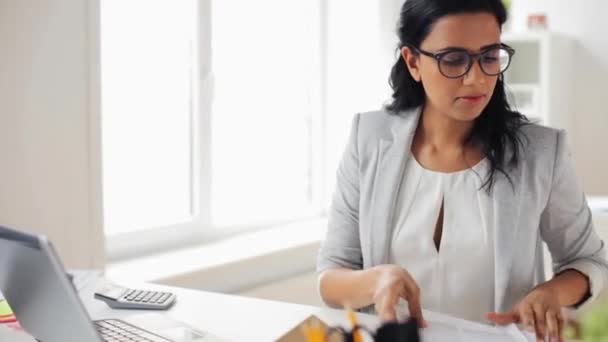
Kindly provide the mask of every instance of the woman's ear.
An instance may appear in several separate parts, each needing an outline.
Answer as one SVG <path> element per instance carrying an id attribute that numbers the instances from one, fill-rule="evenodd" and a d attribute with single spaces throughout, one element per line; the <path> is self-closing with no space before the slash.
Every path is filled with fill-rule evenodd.
<path id="1" fill-rule="evenodd" d="M 401 53 L 401 57 L 404 61 L 411 75 L 417 83 L 421 81 L 421 77 L 418 62 L 419 64 L 419 60 L 418 55 L 413 52 L 409 47 L 402 47 L 400 51 Z"/>

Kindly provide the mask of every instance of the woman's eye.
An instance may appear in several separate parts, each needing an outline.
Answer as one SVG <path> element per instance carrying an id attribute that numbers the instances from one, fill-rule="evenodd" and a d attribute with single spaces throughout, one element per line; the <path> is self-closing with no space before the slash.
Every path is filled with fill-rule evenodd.
<path id="1" fill-rule="evenodd" d="M 499 49 L 491 49 L 493 50 L 486 51 L 486 52 L 482 54 L 482 60 L 487 63 L 490 62 L 495 62 L 499 60 L 501 54 L 501 50 Z"/>
<path id="2" fill-rule="evenodd" d="M 461 56 L 445 56 L 443 59 L 443 63 L 447 64 L 448 65 L 455 66 L 462 65 L 467 63 L 467 59 L 465 57 Z"/>

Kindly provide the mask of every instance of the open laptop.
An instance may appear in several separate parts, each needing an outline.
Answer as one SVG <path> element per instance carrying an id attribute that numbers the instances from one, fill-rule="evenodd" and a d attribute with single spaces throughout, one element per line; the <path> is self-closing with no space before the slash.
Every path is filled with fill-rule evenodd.
<path id="1" fill-rule="evenodd" d="M 220 339 L 211 335 L 192 331 L 173 334 L 176 338 L 164 336 L 161 333 L 142 328 L 121 320 L 112 319 L 93 321 L 92 322 L 50 241 L 45 236 L 26 233 L 0 226 L 0 291 L 6 299 L 24 330 L 41 342 L 127 342 L 131 341 L 146 342 L 180 342 L 219 341 Z"/>

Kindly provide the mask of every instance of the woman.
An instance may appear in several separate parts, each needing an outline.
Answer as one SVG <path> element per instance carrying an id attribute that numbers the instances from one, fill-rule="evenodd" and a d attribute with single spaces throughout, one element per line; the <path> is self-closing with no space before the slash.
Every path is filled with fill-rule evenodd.
<path id="1" fill-rule="evenodd" d="M 375 310 L 383 320 L 396 319 L 395 307 L 401 299 L 406 300 L 410 313 L 424 325 L 421 308 L 442 312 L 472 320 L 493 322 L 498 324 L 521 323 L 535 330 L 539 339 L 548 336 L 559 338 L 563 322 L 561 309 L 593 301 L 608 282 L 608 266 L 603 243 L 596 234 L 581 186 L 576 178 L 564 131 L 532 124 L 507 105 L 502 74 L 508 68 L 514 50 L 500 42 L 501 27 L 507 17 L 500 0 L 407 0 L 401 11 L 399 31 L 400 56 L 391 73 L 393 100 L 385 110 L 355 115 L 349 141 L 337 174 L 337 186 L 330 211 L 328 233 L 319 253 L 318 266 L 320 295 L 329 306 L 339 307 L 346 303 L 355 308 Z M 554 278 L 544 280 L 542 242 L 546 242 L 553 259 Z"/>

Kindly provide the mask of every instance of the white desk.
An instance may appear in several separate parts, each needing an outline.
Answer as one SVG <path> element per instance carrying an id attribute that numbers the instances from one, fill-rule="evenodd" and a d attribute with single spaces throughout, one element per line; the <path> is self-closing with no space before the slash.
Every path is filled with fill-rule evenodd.
<path id="1" fill-rule="evenodd" d="M 280 337 L 307 317 L 313 313 L 332 326 L 337 324 L 348 326 L 347 318 L 343 311 L 316 307 L 263 300 L 208 292 L 170 287 L 158 285 L 129 283 L 120 282 L 121 285 L 150 289 L 156 289 L 175 292 L 177 296 L 177 302 L 166 314 L 171 318 L 184 322 L 201 330 L 210 332 L 221 337 L 236 341 L 273 341 Z M 125 318 L 131 315 L 149 313 L 149 311 L 138 311 L 112 310 L 104 303 L 93 298 L 94 284 L 81 290 L 79 294 L 93 319 L 116 318 Z M 370 328 L 375 329 L 378 323 L 377 319 L 370 315 L 359 314 L 360 322 Z"/>
<path id="2" fill-rule="evenodd" d="M 222 294 L 157 285 L 118 282 L 122 285 L 133 287 L 163 290 L 175 292 L 178 298 L 176 304 L 166 313 L 169 317 L 186 323 L 192 326 L 230 340 L 239 341 L 272 341 L 276 340 L 310 315 L 314 314 L 330 325 L 350 326 L 345 313 L 341 310 L 293 304 Z M 514 325 L 507 328 L 495 328 L 465 321 L 461 331 L 454 332 L 455 336 L 445 339 L 446 334 L 451 334 L 451 327 L 446 324 L 446 317 L 430 313 L 425 317 L 431 326 L 422 331 L 423 341 L 431 342 L 438 341 L 518 341 L 523 342 L 534 341 L 532 334 L 522 334 Z M 80 290 L 81 297 L 93 319 L 122 318 L 148 312 L 138 311 L 112 310 L 104 303 L 93 298 L 93 292 L 96 284 L 91 284 Z M 361 324 L 375 331 L 379 322 L 376 316 L 365 314 L 356 314 Z M 467 331 L 476 331 L 479 325 L 487 330 L 475 339 L 467 335 Z M 451 325 L 458 319 L 448 318 Z M 497 330 L 507 335 L 502 337 L 497 334 Z M 515 339 L 509 336 L 520 336 Z"/>
<path id="3" fill-rule="evenodd" d="M 313 313 L 331 326 L 339 325 L 348 327 L 349 324 L 344 311 L 243 297 L 156 285 L 119 282 L 119 284 L 131 287 L 169 291 L 176 293 L 178 298 L 176 304 L 169 310 L 163 313 L 173 319 L 186 323 L 200 330 L 208 332 L 224 339 L 236 341 L 275 341 Z M 494 341 L 503 342 L 522 342 L 535 341 L 532 334 L 520 332 L 514 325 L 504 328 L 496 328 L 471 322 L 464 321 L 434 313 L 425 312 L 425 318 L 429 323 L 430 327 L 422 330 L 422 340 L 426 342 L 451 341 L 482 342 Z M 80 296 L 92 319 L 116 318 L 129 320 L 129 316 L 146 314 L 150 311 L 112 310 L 104 303 L 93 298 L 93 292 L 102 280 L 92 276 L 88 282 L 75 282 Z M 380 324 L 376 316 L 364 314 L 357 314 L 360 323 L 373 331 Z M 11 341 L 32 342 L 30 337 L 9 337 Z M 0 330 L 0 341 L 7 337 Z"/>

